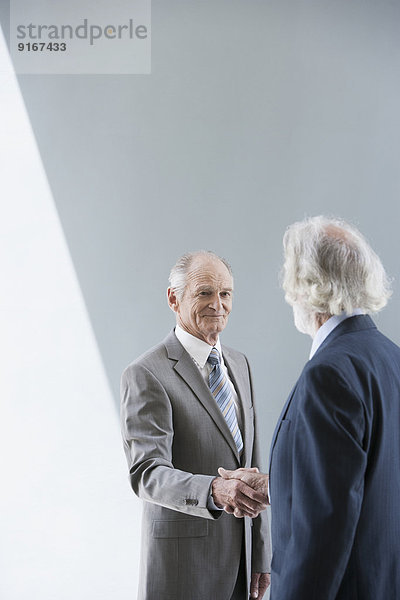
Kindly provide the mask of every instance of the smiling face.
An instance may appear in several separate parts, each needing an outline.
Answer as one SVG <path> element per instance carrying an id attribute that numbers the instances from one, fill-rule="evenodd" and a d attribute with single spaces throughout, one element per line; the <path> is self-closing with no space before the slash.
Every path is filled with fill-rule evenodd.
<path id="1" fill-rule="evenodd" d="M 218 338 L 218 334 L 225 328 L 232 308 L 233 280 L 226 266 L 218 259 L 201 255 L 194 258 L 187 279 L 187 283 L 182 298 L 178 299 L 174 290 L 168 288 L 168 301 L 171 308 L 177 314 L 177 323 L 187 332 L 211 345 L 215 344 Z"/>

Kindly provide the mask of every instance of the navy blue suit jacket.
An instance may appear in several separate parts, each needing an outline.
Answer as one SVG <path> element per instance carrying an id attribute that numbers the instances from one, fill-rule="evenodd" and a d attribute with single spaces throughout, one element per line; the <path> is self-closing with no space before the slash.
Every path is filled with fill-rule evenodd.
<path id="1" fill-rule="evenodd" d="M 400 348 L 379 332 L 370 317 L 363 315 L 346 319 L 332 331 L 305 367 L 281 414 L 272 442 L 270 466 L 270 484 L 273 546 L 271 600 L 394 600 L 400 598 Z"/>

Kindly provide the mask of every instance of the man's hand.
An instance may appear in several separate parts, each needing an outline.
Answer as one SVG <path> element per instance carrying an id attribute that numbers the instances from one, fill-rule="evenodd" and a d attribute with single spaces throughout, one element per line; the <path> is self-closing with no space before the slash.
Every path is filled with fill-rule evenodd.
<path id="1" fill-rule="evenodd" d="M 221 467 L 217 470 L 222 478 L 228 480 L 239 480 L 245 483 L 255 491 L 261 494 L 265 506 L 270 504 L 268 494 L 268 475 L 260 473 L 256 467 L 252 468 L 240 468 L 234 471 L 226 470 Z M 244 516 L 240 508 L 236 506 L 234 507 L 228 505 L 223 507 L 225 511 L 231 514 L 233 513 L 236 517 L 240 518 Z"/>
<path id="2" fill-rule="evenodd" d="M 244 482 L 234 478 L 228 479 L 229 478 L 216 477 L 212 483 L 212 494 L 214 502 L 219 508 L 223 508 L 226 512 L 234 514 L 239 517 L 248 516 L 254 519 L 267 506 L 265 498 L 261 493 L 250 487 Z"/>
<path id="3" fill-rule="evenodd" d="M 245 483 L 263 496 L 264 502 L 265 504 L 269 505 L 268 490 L 268 475 L 259 472 L 258 468 L 240 468 L 234 471 L 226 470 L 221 467 L 218 470 L 219 475 L 223 478 L 229 480 L 236 479 Z"/>
<path id="4" fill-rule="evenodd" d="M 270 573 L 252 573 L 251 580 L 250 593 L 250 597 L 253 599 L 261 600 L 270 584 Z"/>

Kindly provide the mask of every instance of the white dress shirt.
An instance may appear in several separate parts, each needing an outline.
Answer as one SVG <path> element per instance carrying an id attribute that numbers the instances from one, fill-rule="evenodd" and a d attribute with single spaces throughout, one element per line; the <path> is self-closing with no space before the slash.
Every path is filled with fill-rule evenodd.
<path id="1" fill-rule="evenodd" d="M 203 378 L 208 388 L 209 386 L 209 376 L 213 368 L 211 364 L 207 362 L 210 353 L 213 347 L 217 349 L 221 358 L 221 367 L 230 385 L 232 396 L 234 402 L 239 428 L 242 429 L 242 423 L 241 410 L 238 396 L 234 386 L 229 376 L 228 371 L 223 358 L 220 340 L 218 339 L 214 347 L 204 341 L 192 335 L 184 330 L 177 324 L 175 330 L 176 336 L 185 349 L 189 354 L 197 367 L 200 371 Z"/>
<path id="2" fill-rule="evenodd" d="M 345 313 L 345 312 L 339 315 L 335 315 L 329 318 L 318 330 L 313 340 L 310 354 L 309 359 L 313 357 L 323 342 L 334 329 L 343 321 L 351 317 L 364 314 L 362 310 L 356 308 L 351 314 Z"/>

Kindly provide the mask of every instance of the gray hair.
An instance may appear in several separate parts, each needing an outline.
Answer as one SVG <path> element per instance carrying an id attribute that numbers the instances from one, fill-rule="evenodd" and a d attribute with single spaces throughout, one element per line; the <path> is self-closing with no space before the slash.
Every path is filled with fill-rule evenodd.
<path id="1" fill-rule="evenodd" d="M 180 257 L 172 268 L 170 272 L 169 280 L 171 289 L 176 293 L 178 300 L 182 299 L 187 283 L 187 276 L 194 260 L 198 257 L 203 256 L 208 257 L 221 262 L 225 265 L 230 275 L 233 276 L 231 267 L 227 261 L 213 252 L 205 250 L 197 250 L 199 251 L 189 252 Z"/>
<path id="2" fill-rule="evenodd" d="M 285 260 L 282 272 L 282 286 L 285 292 L 285 299 L 291 305 L 298 302 L 308 307 L 312 312 L 333 315 L 345 312 L 349 314 L 358 308 L 367 313 L 377 312 L 385 306 L 391 294 L 391 283 L 380 260 L 361 233 L 354 227 L 340 219 L 317 216 L 293 224 L 286 230 L 283 240 Z"/>

